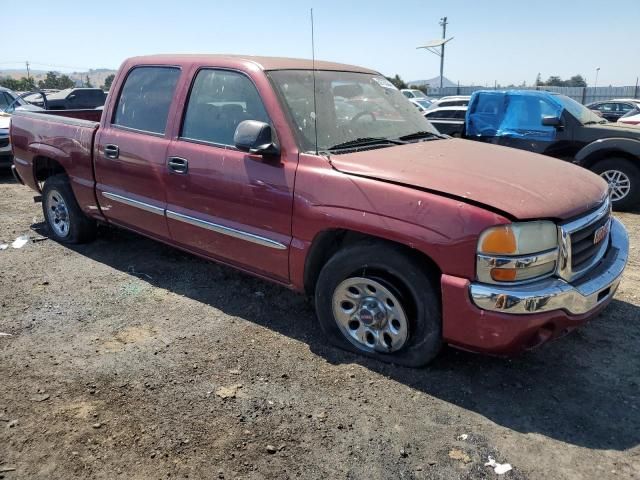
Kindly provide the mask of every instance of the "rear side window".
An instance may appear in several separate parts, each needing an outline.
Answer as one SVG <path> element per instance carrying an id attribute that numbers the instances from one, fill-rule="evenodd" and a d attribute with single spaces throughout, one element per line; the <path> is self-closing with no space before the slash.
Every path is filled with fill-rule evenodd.
<path id="1" fill-rule="evenodd" d="M 449 101 L 446 101 L 439 103 L 439 107 L 460 106 L 468 106 L 469 101 L 467 100 L 453 100 Z"/>
<path id="2" fill-rule="evenodd" d="M 221 70 L 206 69 L 200 71 L 197 75 L 193 85 L 183 123 L 181 137 L 189 139 L 198 140 L 221 145 L 234 145 L 234 134 L 239 123 L 245 120 L 255 120 L 270 123 L 262 101 L 256 88 L 250 79 L 241 73 Z"/>
<path id="3" fill-rule="evenodd" d="M 454 118 L 457 112 L 448 110 L 444 110 L 442 111 L 435 111 L 428 114 L 427 113 L 428 118 L 433 119 L 445 119 Z"/>
<path id="4" fill-rule="evenodd" d="M 175 89 L 180 73 L 179 68 L 167 67 L 136 67 L 129 74 L 121 91 L 113 119 L 113 124 L 120 126 L 153 133 L 164 134 L 169 110 Z"/>

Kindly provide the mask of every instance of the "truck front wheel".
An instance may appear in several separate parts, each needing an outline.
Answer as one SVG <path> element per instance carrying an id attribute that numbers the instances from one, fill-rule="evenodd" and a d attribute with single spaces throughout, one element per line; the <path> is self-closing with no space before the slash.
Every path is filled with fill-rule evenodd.
<path id="1" fill-rule="evenodd" d="M 59 242 L 72 244 L 88 242 L 94 239 L 97 227 L 95 221 L 87 217 L 79 207 L 69 183 L 66 175 L 56 175 L 47 179 L 43 188 L 43 213 L 52 238 Z"/>
<path id="2" fill-rule="evenodd" d="M 592 168 L 593 172 L 598 174 L 609 184 L 611 191 L 612 208 L 616 210 L 624 211 L 637 206 L 640 201 L 640 169 L 625 158 L 616 158 L 607 159 L 596 163 Z"/>
<path id="3" fill-rule="evenodd" d="M 386 362 L 412 367 L 424 366 L 438 354 L 442 344 L 440 303 L 437 291 L 423 266 L 404 252 L 401 247 L 383 242 L 367 241 L 348 246 L 335 254 L 322 269 L 317 282 L 315 296 L 316 310 L 321 328 L 332 343 L 341 348 Z"/>

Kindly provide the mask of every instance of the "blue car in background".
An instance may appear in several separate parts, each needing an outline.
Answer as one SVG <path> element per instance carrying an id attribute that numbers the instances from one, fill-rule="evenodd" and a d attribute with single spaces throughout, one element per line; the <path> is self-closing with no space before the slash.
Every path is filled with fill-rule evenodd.
<path id="1" fill-rule="evenodd" d="M 609 123 L 578 102 L 566 96 L 551 92 L 534 90 L 513 90 L 503 91 L 485 90 L 475 92 L 471 98 L 465 119 L 464 138 L 535 152 L 573 162 L 591 170 L 604 178 L 610 184 L 613 209 L 626 210 L 640 204 L 640 128 Z"/>

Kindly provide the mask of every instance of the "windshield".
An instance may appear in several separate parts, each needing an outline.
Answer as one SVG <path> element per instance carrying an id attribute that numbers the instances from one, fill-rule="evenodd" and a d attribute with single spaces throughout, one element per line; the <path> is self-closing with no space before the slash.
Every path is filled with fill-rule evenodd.
<path id="1" fill-rule="evenodd" d="M 325 71 L 316 71 L 315 76 L 317 113 L 314 109 L 314 81 L 312 71 L 306 70 L 282 70 L 267 72 L 279 94 L 293 124 L 301 149 L 308 151 L 316 151 L 315 138 L 314 119 L 317 119 L 317 151 L 327 151 L 338 145 L 366 139 L 383 139 L 392 140 L 422 132 L 432 136 L 439 134 L 408 99 L 392 84 L 382 76 L 364 73 Z"/>
<path id="2" fill-rule="evenodd" d="M 563 95 L 554 95 L 553 98 L 561 103 L 562 106 L 583 125 L 594 123 L 605 123 L 608 122 L 583 105 L 568 97 Z"/>
<path id="3" fill-rule="evenodd" d="M 27 105 L 27 103 L 21 98 L 7 92 L 0 92 L 0 95 L 6 95 L 6 104 L 3 103 L 0 108 L 0 111 L 7 113 L 12 113 L 17 107 Z"/>
<path id="4" fill-rule="evenodd" d="M 411 90 L 414 96 L 414 98 L 423 99 L 421 98 L 426 98 L 426 95 L 420 90 Z"/>
<path id="5" fill-rule="evenodd" d="M 415 99 L 414 101 L 426 109 L 427 108 L 433 103 L 428 100 L 424 99 Z"/>

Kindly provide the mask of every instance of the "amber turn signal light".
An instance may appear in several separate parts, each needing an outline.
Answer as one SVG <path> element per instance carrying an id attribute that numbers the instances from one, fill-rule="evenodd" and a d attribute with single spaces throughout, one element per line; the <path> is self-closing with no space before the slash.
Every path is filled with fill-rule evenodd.
<path id="1" fill-rule="evenodd" d="M 512 254 L 516 253 L 517 249 L 516 239 L 512 228 L 507 225 L 495 228 L 487 232 L 482 238 L 480 249 L 483 253 L 492 254 Z"/>
<path id="2" fill-rule="evenodd" d="M 517 269 L 511 269 L 493 268 L 490 273 L 493 280 L 502 282 L 515 281 L 517 277 Z"/>

